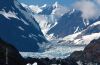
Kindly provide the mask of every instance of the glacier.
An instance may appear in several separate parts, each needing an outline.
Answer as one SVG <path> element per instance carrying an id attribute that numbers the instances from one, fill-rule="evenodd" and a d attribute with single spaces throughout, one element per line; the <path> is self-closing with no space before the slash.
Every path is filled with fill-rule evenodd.
<path id="1" fill-rule="evenodd" d="M 82 18 L 82 12 L 76 9 L 73 9 L 65 7 L 61 5 L 57 2 L 54 3 L 54 4 L 50 6 L 46 4 L 43 4 L 45 5 L 39 7 L 39 6 L 35 5 L 37 6 L 34 5 L 32 5 L 38 9 L 37 12 L 33 10 L 34 8 L 32 9 L 33 11 L 33 16 L 39 24 L 41 29 L 43 33 L 47 39 L 48 41 L 49 39 L 49 43 L 38 44 L 40 48 L 41 52 L 35 52 L 37 53 L 31 52 L 20 52 L 23 56 L 24 57 L 28 57 L 43 58 L 49 57 L 50 58 L 65 58 L 69 56 L 72 52 L 77 51 L 83 50 L 87 44 L 88 45 L 93 39 L 98 39 L 100 36 L 100 27 L 99 29 L 100 25 L 99 26 L 100 22 L 99 20 L 100 20 L 99 16 L 96 20 L 95 18 L 93 19 L 88 19 Z M 27 8 L 30 8 L 31 10 L 30 6 Z M 24 7 L 26 8 L 25 5 Z"/>

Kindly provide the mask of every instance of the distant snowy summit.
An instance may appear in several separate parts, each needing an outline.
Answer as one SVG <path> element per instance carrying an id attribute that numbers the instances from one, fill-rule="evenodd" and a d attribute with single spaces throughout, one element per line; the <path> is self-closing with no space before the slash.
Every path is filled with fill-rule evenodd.
<path id="1" fill-rule="evenodd" d="M 5 41 L 10 43 L 16 47 L 19 51 L 38 51 L 39 47 L 38 44 L 42 44 L 43 42 L 47 42 L 47 41 L 42 32 L 41 31 L 41 27 L 40 29 L 39 25 L 35 19 L 32 15 L 32 12 L 31 11 L 24 8 L 20 3 L 15 0 L 0 0 L 0 5 L 1 3 L 0 8 L 0 37 L 5 40 Z"/>
<path id="2" fill-rule="evenodd" d="M 56 2 L 52 5 L 45 4 L 42 6 L 38 6 L 38 7 L 34 5 L 32 6 L 36 7 L 32 9 L 29 7 L 33 12 L 33 9 L 37 8 L 38 13 L 32 12 L 35 14 L 33 15 L 36 20 L 39 24 L 43 33 L 46 37 L 49 40 L 53 39 L 62 38 L 64 40 L 68 41 L 68 40 L 72 41 L 73 39 L 73 43 L 77 44 L 81 44 L 83 42 L 84 42 L 83 44 L 88 44 L 91 40 L 96 38 L 97 36 L 97 38 L 100 36 L 98 36 L 100 32 L 99 26 L 100 26 L 99 24 L 97 25 L 93 25 L 99 23 L 100 20 L 100 16 L 92 18 L 90 17 L 87 18 L 82 16 L 85 14 L 84 11 L 78 10 L 80 9 L 72 8 L 73 9 L 66 7 L 65 7 L 61 5 L 57 2 Z M 85 39 L 88 39 L 89 36 L 92 36 L 91 39 L 87 40 Z"/>
<path id="3" fill-rule="evenodd" d="M 0 18 L 1 23 L 0 26 L 1 31 L 0 33 L 1 37 L 7 41 L 12 43 L 14 42 L 13 46 L 17 46 L 18 49 L 23 50 L 23 49 L 27 51 L 30 50 L 32 51 L 34 49 L 36 51 L 38 51 L 39 47 L 38 44 L 41 44 L 42 42 L 46 42 L 45 36 L 49 41 L 52 39 L 57 39 L 61 38 L 61 39 L 66 41 L 70 40 L 76 43 L 77 42 L 79 43 L 80 39 L 83 43 L 84 38 L 83 40 L 83 36 L 84 37 L 98 33 L 96 34 L 99 34 L 100 32 L 99 26 L 100 17 L 94 18 L 89 18 L 89 19 L 82 17 L 83 13 L 81 10 L 68 8 L 61 5 L 57 2 L 56 2 L 52 5 L 44 4 L 43 6 L 33 5 L 27 5 L 22 3 L 22 4 L 19 3 L 15 0 L 8 0 L 5 5 L 5 1 L 0 1 L 0 3 L 4 3 L 3 5 L 0 5 L 0 14 L 1 20 Z M 9 5 L 11 6 L 6 6 Z M 97 24 L 99 25 L 96 25 Z M 14 32 L 15 31 L 17 32 Z M 72 38 L 69 38 L 70 37 Z M 15 42 L 16 41 L 18 42 Z"/>
<path id="4" fill-rule="evenodd" d="M 44 4 L 43 6 L 33 5 L 28 5 L 30 6 L 23 4 L 21 5 L 26 9 L 28 13 L 31 13 L 32 17 L 37 21 L 40 26 L 41 30 L 46 38 L 51 43 L 47 43 L 39 44 L 40 50 L 42 51 L 41 53 L 39 52 L 35 53 L 31 52 L 33 53 L 28 53 L 22 52 L 21 54 L 25 57 L 29 56 L 30 57 L 34 57 L 41 58 L 39 57 L 45 58 L 43 57 L 54 58 L 64 58 L 71 54 L 74 51 L 79 50 L 83 50 L 87 44 L 88 45 L 93 39 L 98 39 L 100 36 L 100 16 L 96 17 L 87 17 L 89 18 L 83 17 L 83 13 L 84 14 L 81 10 L 73 8 L 68 8 L 61 5 L 57 2 L 52 5 Z M 23 30 L 20 26 L 19 28 Z"/>
<path id="5" fill-rule="evenodd" d="M 34 9 L 37 10 L 38 13 L 34 14 L 34 16 L 37 21 L 37 23 L 38 21 L 40 26 L 42 30 L 42 31 L 45 35 L 49 35 L 54 34 L 52 35 L 59 38 L 63 37 L 62 38 L 69 35 L 80 32 L 85 29 L 89 26 L 97 21 L 99 21 L 100 19 L 100 17 L 96 18 L 84 18 L 83 15 L 84 14 L 83 11 L 77 9 L 73 9 L 66 7 L 65 7 L 61 5 L 57 2 L 56 2 L 52 5 L 44 4 L 43 6 L 39 6 L 31 5 L 31 8 L 29 5 L 29 7 L 33 12 L 34 13 L 35 13 Z M 32 7 L 33 6 L 33 9 Z"/>

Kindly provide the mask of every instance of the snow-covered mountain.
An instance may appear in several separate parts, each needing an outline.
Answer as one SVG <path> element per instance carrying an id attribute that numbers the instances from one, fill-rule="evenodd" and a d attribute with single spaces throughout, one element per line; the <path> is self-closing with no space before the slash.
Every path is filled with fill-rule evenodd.
<path id="1" fill-rule="evenodd" d="M 34 14 L 34 18 L 38 21 L 36 22 L 39 22 L 40 28 L 41 26 L 42 32 L 46 35 L 48 36 L 46 36 L 47 38 L 50 37 L 63 38 L 69 35 L 77 33 L 82 31 L 92 24 L 95 23 L 95 22 L 100 20 L 100 17 L 96 19 L 97 18 L 92 19 L 94 18 L 86 19 L 82 17 L 83 12 L 79 10 L 75 9 L 68 8 L 61 5 L 57 2 L 56 1 L 53 5 L 49 5 L 49 7 L 47 4 L 43 4 L 45 5 L 39 7 L 38 5 L 38 10 L 37 10 L 38 12 L 40 8 L 41 10 L 41 12 L 36 14 Z M 94 32 L 97 32 L 95 29 Z M 91 32 L 87 34 L 93 33 Z"/>
<path id="2" fill-rule="evenodd" d="M 26 55 L 33 57 L 44 57 L 55 58 L 53 57 L 60 58 L 58 57 L 63 58 L 64 58 L 70 54 L 74 51 L 81 50 L 83 50 L 87 44 L 88 44 L 94 39 L 96 39 L 100 37 L 100 17 L 96 18 L 94 18 L 86 19 L 82 17 L 83 12 L 79 10 L 75 9 L 67 8 L 61 5 L 56 2 L 56 3 L 52 4 L 54 5 L 50 5 L 44 4 L 43 6 L 39 6 L 35 5 L 37 6 L 34 5 L 30 8 L 30 6 L 28 7 L 32 10 L 34 14 L 33 15 L 33 16 L 35 19 L 39 24 L 42 31 L 45 36 L 50 42 L 51 43 L 45 44 L 46 43 L 40 44 L 39 45 L 41 50 L 45 51 L 41 53 L 36 52 L 38 53 L 31 53 L 30 51 L 29 55 L 26 53 L 23 54 L 23 52 L 21 53 L 25 56 L 28 56 Z M 36 7 L 36 11 L 34 10 Z"/>
<path id="3" fill-rule="evenodd" d="M 46 42 L 46 40 L 42 32 L 41 31 L 41 30 L 38 23 L 37 22 L 33 16 L 31 11 L 29 9 L 25 9 L 18 1 L 14 0 L 0 0 L 0 36 L 1 38 L 15 46 L 19 51 L 38 51 L 39 47 L 38 44 L 42 44 L 42 42 Z"/>
<path id="4" fill-rule="evenodd" d="M 53 15 L 42 15 L 34 14 L 34 17 L 39 24 L 43 33 L 45 34 L 43 35 L 47 35 L 47 32 L 53 27 L 57 24 L 57 18 Z"/>
<path id="5" fill-rule="evenodd" d="M 40 13 L 40 14 L 45 15 L 55 15 L 56 17 L 60 17 L 65 14 L 65 13 L 69 11 L 69 9 L 68 8 L 61 5 L 57 2 L 56 2 L 52 5 L 47 5 L 45 4 L 39 8 L 43 9 L 42 10 Z"/>
<path id="6" fill-rule="evenodd" d="M 59 18 L 60 17 L 64 15 L 66 13 L 70 11 L 70 9 L 61 5 L 57 2 L 56 2 L 51 6 L 55 9 L 53 9 L 51 14 L 52 14 Z"/>
<path id="7" fill-rule="evenodd" d="M 32 10 L 32 11 L 34 14 L 35 12 L 34 17 L 39 24 L 41 28 L 43 33 L 45 34 L 53 27 L 57 24 L 57 20 L 65 14 L 65 13 L 71 11 L 69 9 L 61 5 L 57 2 L 56 1 L 53 5 L 49 5 L 45 4 L 42 6 L 33 5 L 29 5 L 29 6 L 22 3 L 23 6 L 27 9 L 27 8 Z"/>
<path id="8" fill-rule="evenodd" d="M 51 44 L 46 44 L 48 45 L 44 44 L 41 45 L 44 50 L 45 48 L 45 52 L 41 53 L 31 53 L 31 51 L 28 55 L 28 53 L 22 53 L 24 57 L 30 56 L 31 57 L 38 57 L 42 58 L 40 57 L 45 58 L 45 57 L 54 58 L 65 58 L 69 56 L 72 52 L 82 50 L 86 47 L 84 46 L 87 46 L 92 40 L 100 38 L 100 21 L 98 21 L 92 24 L 82 31 L 74 34 L 72 34 L 60 39 L 56 39 L 55 41 L 55 39 L 51 40 Z"/>
<path id="9" fill-rule="evenodd" d="M 49 33 L 47 34 L 54 34 L 54 36 L 59 37 L 65 37 L 65 36 L 73 34 L 81 31 L 85 29 L 90 25 L 94 23 L 95 23 L 95 22 L 100 20 L 100 18 L 96 19 L 84 19 L 82 16 L 82 12 L 78 10 L 74 9 L 73 10 L 69 10 L 71 11 L 65 14 L 60 18 L 59 19 L 57 22 L 59 23 L 47 32 Z"/>
<path id="10" fill-rule="evenodd" d="M 67 36 L 62 39 L 68 41 L 66 42 L 71 41 L 75 44 L 80 44 L 78 45 L 82 44 L 81 45 L 87 44 L 86 45 L 90 43 L 93 39 L 97 39 L 100 38 L 100 21 L 98 21 L 92 24 L 82 31 L 78 33 L 70 35 Z"/>

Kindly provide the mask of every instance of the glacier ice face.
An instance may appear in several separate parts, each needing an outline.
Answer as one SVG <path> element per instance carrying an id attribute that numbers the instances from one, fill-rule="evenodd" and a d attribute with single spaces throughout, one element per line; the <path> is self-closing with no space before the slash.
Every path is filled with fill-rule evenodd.
<path id="1" fill-rule="evenodd" d="M 65 46 L 61 45 L 63 46 L 57 46 L 50 49 L 44 52 L 38 53 L 40 52 L 34 52 L 36 53 L 32 52 L 20 52 L 23 57 L 27 57 L 40 58 L 46 58 L 47 57 L 51 59 L 54 58 L 65 58 L 69 56 L 72 52 L 77 51 L 83 50 L 85 46 L 83 45 L 84 46 L 78 45 L 80 46 L 76 45 L 69 45 Z"/>

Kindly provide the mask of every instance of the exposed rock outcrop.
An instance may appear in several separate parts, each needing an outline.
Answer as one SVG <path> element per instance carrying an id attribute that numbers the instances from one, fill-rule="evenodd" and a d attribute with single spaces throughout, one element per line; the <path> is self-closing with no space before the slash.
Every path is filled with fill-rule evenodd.
<path id="1" fill-rule="evenodd" d="M 89 45 L 86 46 L 83 52 L 84 52 L 84 61 L 89 62 L 100 63 L 100 37 L 99 39 L 91 41 Z"/>
<path id="2" fill-rule="evenodd" d="M 98 39 L 92 40 L 85 48 L 83 51 L 76 51 L 72 53 L 69 57 L 75 60 L 77 61 L 75 62 L 82 61 L 80 62 L 84 65 L 90 65 L 88 64 L 93 65 L 99 65 L 100 63 L 100 38 Z"/>
<path id="3" fill-rule="evenodd" d="M 8 43 L 4 41 L 1 39 L 0 40 L 0 65 L 25 65 L 26 64 L 24 58 L 21 57 L 21 56 L 15 47 L 14 47 Z"/>

